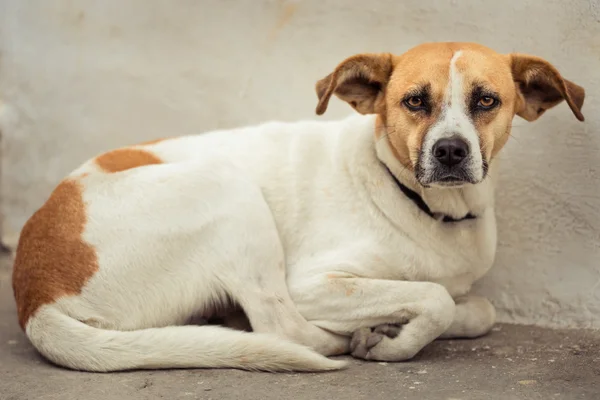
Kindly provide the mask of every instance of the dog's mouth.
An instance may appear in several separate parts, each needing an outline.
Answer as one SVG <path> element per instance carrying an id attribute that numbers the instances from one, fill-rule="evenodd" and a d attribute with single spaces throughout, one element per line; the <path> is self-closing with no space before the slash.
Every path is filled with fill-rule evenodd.
<path id="1" fill-rule="evenodd" d="M 488 171 L 488 163 L 483 156 L 481 166 L 481 173 L 477 173 L 473 169 L 474 167 L 472 158 L 467 158 L 462 162 L 452 166 L 448 166 L 438 163 L 424 162 L 421 154 L 414 169 L 416 179 L 418 183 L 425 187 L 455 188 L 467 185 L 480 183 L 486 178 Z M 477 175 L 481 175 L 480 179 Z"/>
<path id="2" fill-rule="evenodd" d="M 445 168 L 435 168 L 430 171 L 425 171 L 421 168 L 416 168 L 415 175 L 418 182 L 425 187 L 433 186 L 446 188 L 463 186 L 469 184 L 474 184 L 478 183 L 474 176 L 467 170 L 463 167 L 449 169 Z"/>
<path id="3" fill-rule="evenodd" d="M 469 176 L 456 176 L 452 175 L 450 176 L 446 176 L 428 181 L 425 183 L 429 186 L 448 187 L 454 187 L 452 188 L 463 186 L 469 184 L 474 184 L 479 183 Z"/>
<path id="4" fill-rule="evenodd" d="M 447 175 L 429 183 L 430 185 L 435 184 L 440 186 L 449 187 L 461 186 L 467 183 L 475 183 L 466 177 L 462 177 L 457 175 Z"/>

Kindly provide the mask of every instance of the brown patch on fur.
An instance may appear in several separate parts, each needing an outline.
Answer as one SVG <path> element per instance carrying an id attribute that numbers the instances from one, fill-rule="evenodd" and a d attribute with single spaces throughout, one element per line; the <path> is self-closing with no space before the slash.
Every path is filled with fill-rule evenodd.
<path id="1" fill-rule="evenodd" d="M 343 292 L 346 296 L 350 296 L 354 294 L 357 290 L 357 286 L 353 279 L 348 279 L 351 275 L 339 272 L 335 272 L 326 274 L 326 278 L 330 288 L 331 288 L 331 291 L 339 292 Z"/>
<path id="2" fill-rule="evenodd" d="M 81 239 L 87 220 L 80 182 L 73 180 L 66 180 L 58 185 L 44 205 L 28 220 L 21 233 L 15 259 L 12 282 L 20 325 L 24 330 L 29 319 L 40 306 L 54 302 L 60 297 L 78 295 L 88 280 L 98 269 L 97 257 L 94 248 Z"/>
<path id="3" fill-rule="evenodd" d="M 124 171 L 130 169 L 148 165 L 161 164 L 162 160 L 152 153 L 146 150 L 133 148 L 124 148 L 108 152 L 97 157 L 95 161 L 98 166 L 106 172 L 113 173 Z"/>

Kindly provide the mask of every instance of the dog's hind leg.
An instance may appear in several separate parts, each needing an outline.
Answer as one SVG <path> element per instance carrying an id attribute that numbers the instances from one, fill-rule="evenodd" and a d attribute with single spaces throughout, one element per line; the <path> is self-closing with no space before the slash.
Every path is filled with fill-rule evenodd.
<path id="1" fill-rule="evenodd" d="M 255 190 L 245 190 L 245 199 L 243 207 L 239 207 L 236 214 L 227 219 L 235 225 L 219 231 L 223 232 L 235 230 L 236 243 L 229 242 L 228 247 L 230 254 L 236 262 L 235 268 L 221 278 L 222 283 L 228 293 L 244 311 L 254 332 L 265 333 L 274 333 L 297 343 L 307 346 L 324 355 L 337 355 L 349 352 L 349 338 L 320 328 L 309 322 L 300 314 L 290 296 L 286 282 L 286 269 L 284 252 L 275 223 L 270 210 L 259 189 Z"/>
<path id="2" fill-rule="evenodd" d="M 259 292 L 245 292 L 243 304 L 254 332 L 273 332 L 297 343 L 305 345 L 326 356 L 345 354 L 349 351 L 349 337 L 338 335 L 318 327 L 308 322 L 298 311 L 289 294 L 282 275 L 276 273 L 272 276 L 265 277 L 263 290 Z"/>
<path id="3" fill-rule="evenodd" d="M 326 356 L 345 354 L 349 351 L 349 337 L 338 335 L 320 328 L 310 323 L 299 313 L 288 292 L 283 276 L 268 276 L 264 281 L 265 285 L 262 291 L 246 292 L 243 301 L 245 310 L 254 332 L 275 333 L 295 342 L 309 347 Z"/>

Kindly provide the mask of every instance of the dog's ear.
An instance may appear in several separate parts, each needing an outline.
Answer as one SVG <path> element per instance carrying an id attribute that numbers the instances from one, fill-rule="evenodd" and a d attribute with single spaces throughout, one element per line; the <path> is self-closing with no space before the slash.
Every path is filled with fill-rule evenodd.
<path id="1" fill-rule="evenodd" d="M 319 100 L 316 110 L 317 115 L 322 115 L 326 110 L 332 94 L 347 102 L 357 111 L 362 114 L 368 114 L 382 112 L 384 104 L 385 89 L 393 69 L 392 56 L 388 53 L 382 54 L 361 54 L 350 57 L 339 64 L 333 72 L 317 82 L 316 89 Z"/>
<path id="2" fill-rule="evenodd" d="M 528 121 L 533 121 L 539 118 L 544 112 L 565 100 L 578 120 L 583 121 L 584 117 L 581 111 L 585 96 L 585 89 L 563 78 L 556 68 L 547 61 L 537 57 L 521 54 L 509 54 L 512 72 L 516 85 L 518 98 L 515 113 Z"/>

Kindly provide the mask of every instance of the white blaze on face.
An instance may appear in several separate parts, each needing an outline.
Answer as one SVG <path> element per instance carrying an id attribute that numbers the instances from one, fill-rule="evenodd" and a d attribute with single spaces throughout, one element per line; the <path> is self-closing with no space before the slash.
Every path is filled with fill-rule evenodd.
<path id="1" fill-rule="evenodd" d="M 478 182 L 483 179 L 483 164 L 478 133 L 469 116 L 467 106 L 469 99 L 470 93 L 465 93 L 461 74 L 455 65 L 463 52 L 457 51 L 453 56 L 450 62 L 449 73 L 449 82 L 446 91 L 439 119 L 429 130 L 423 143 L 422 149 L 423 153 L 422 157 L 423 181 L 427 182 L 432 178 L 436 164 L 432 149 L 436 142 L 441 139 L 456 136 L 460 137 L 469 144 L 470 152 L 465 164 L 465 172 L 471 176 L 473 181 Z"/>

